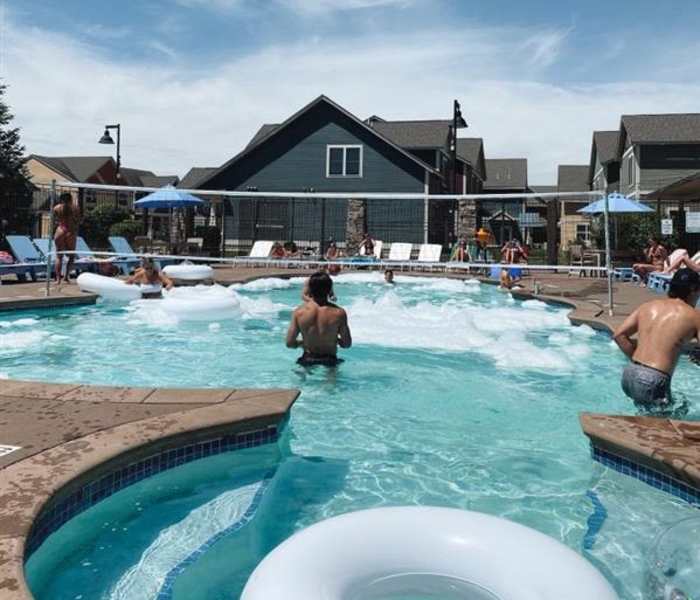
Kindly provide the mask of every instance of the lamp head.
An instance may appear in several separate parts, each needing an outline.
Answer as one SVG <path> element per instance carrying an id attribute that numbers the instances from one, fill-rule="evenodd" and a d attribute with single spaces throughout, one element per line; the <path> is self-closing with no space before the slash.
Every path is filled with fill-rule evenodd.
<path id="1" fill-rule="evenodd" d="M 109 132 L 106 128 L 105 131 L 102 137 L 100 138 L 99 143 L 102 144 L 114 144 L 114 141 Z"/>

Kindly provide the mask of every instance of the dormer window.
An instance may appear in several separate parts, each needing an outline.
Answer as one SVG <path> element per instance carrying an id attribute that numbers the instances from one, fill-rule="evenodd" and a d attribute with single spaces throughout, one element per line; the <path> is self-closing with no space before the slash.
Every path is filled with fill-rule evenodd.
<path id="1" fill-rule="evenodd" d="M 363 147 L 360 145 L 327 145 L 327 152 L 326 177 L 362 177 L 363 171 Z"/>

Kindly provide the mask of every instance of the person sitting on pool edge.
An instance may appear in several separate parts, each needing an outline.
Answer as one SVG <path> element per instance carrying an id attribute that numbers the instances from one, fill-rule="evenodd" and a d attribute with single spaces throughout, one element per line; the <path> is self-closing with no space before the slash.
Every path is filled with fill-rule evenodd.
<path id="1" fill-rule="evenodd" d="M 162 288 L 164 287 L 169 290 L 173 288 L 173 281 L 157 268 L 152 258 L 145 257 L 141 259 L 141 267 L 136 269 L 133 275 L 128 278 L 126 283 L 131 284 L 139 284 L 142 288 L 142 298 L 147 299 L 158 298 L 162 297 Z"/>
<path id="2" fill-rule="evenodd" d="M 307 300 L 293 312 L 286 339 L 286 346 L 293 349 L 302 347 L 303 353 L 296 363 L 305 366 L 318 365 L 335 366 L 342 361 L 337 356 L 337 347 L 351 348 L 352 340 L 345 310 L 332 303 L 330 299 L 333 295 L 333 283 L 331 278 L 326 272 L 316 272 L 309 277 L 305 292 Z"/>
<path id="3" fill-rule="evenodd" d="M 653 300 L 643 304 L 630 315 L 615 332 L 614 340 L 631 362 L 623 370 L 621 385 L 626 395 L 632 399 L 637 407 L 658 414 L 670 414 L 673 404 L 671 393 L 671 379 L 681 352 L 686 344 L 700 335 L 700 313 L 694 308 L 700 296 L 700 274 L 690 269 L 680 269 L 672 278 L 666 299 Z M 679 407 L 678 412 L 688 407 Z M 631 339 L 636 333 L 637 339 Z"/>

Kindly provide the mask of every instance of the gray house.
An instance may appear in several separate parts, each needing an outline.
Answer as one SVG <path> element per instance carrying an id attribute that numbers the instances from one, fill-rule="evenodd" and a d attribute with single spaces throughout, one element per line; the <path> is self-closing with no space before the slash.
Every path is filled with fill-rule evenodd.
<path id="1" fill-rule="evenodd" d="M 487 221 L 497 241 L 501 243 L 514 237 L 522 240 L 522 234 L 520 225 L 525 213 L 525 202 L 520 199 L 496 199 L 479 201 L 479 211 L 482 222 Z M 502 194 L 529 193 L 527 159 L 523 158 L 506 158 L 504 159 L 485 159 L 486 179 L 483 188 L 483 193 Z"/>
<path id="2" fill-rule="evenodd" d="M 617 156 L 621 162 L 620 189 L 621 193 L 638 198 L 700 170 L 700 112 L 680 114 L 622 115 L 617 150 Z"/>
<path id="3" fill-rule="evenodd" d="M 591 190 L 596 190 L 607 193 L 619 191 L 620 161 L 618 157 L 619 131 L 594 131 L 592 140 L 589 173 L 589 179 Z"/>
<path id="4" fill-rule="evenodd" d="M 364 122 L 325 96 L 320 96 L 280 124 L 264 124 L 241 152 L 212 173 L 205 174 L 196 184 L 194 188 L 263 192 L 396 193 L 442 193 L 447 190 L 451 173 L 448 169 L 449 121 L 387 121 L 374 116 Z M 388 199 L 354 200 L 331 198 L 296 199 L 259 197 L 230 200 L 226 204 L 225 237 L 229 240 L 238 240 L 242 246 L 255 239 L 345 241 L 349 209 L 356 215 L 358 209 L 363 226 L 374 236 L 385 241 L 422 242 L 426 239 L 447 244 L 454 235 L 454 202 L 448 212 L 437 202 L 427 203 L 423 200 Z M 466 171 L 472 166 L 462 158 L 460 167 Z"/>

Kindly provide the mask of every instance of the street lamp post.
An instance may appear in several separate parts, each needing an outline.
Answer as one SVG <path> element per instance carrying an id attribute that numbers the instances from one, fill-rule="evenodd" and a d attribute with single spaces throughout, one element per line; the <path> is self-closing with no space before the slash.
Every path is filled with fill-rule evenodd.
<path id="1" fill-rule="evenodd" d="M 113 125 L 106 125 L 104 133 L 98 142 L 101 144 L 113 144 L 115 143 L 109 132 L 110 129 L 115 129 L 117 134 L 116 149 L 116 176 L 118 180 L 120 176 L 121 157 L 120 154 L 120 124 L 115 124 Z"/>
<path id="2" fill-rule="evenodd" d="M 458 128 L 466 128 L 468 125 L 462 115 L 459 102 L 455 99 L 453 103 L 453 115 L 451 129 L 451 137 L 450 144 L 452 168 L 452 193 L 457 195 L 458 187 L 457 149 L 457 132 Z M 450 242 L 454 240 L 455 220 L 454 214 L 456 210 L 459 219 L 459 202 L 455 200 L 452 204 L 453 208 L 451 212 L 451 225 L 446 223 L 446 228 L 452 231 Z M 466 193 L 465 189 L 462 193 Z"/>
<path id="3" fill-rule="evenodd" d="M 121 157 L 120 154 L 120 124 L 115 124 L 113 125 L 106 125 L 104 133 L 98 142 L 101 144 L 114 144 L 114 141 L 109 132 L 110 129 L 116 129 L 117 136 L 116 147 L 116 176 L 117 184 L 119 184 L 120 176 Z M 115 191 L 115 209 L 118 208 L 119 202 L 119 193 Z"/>

